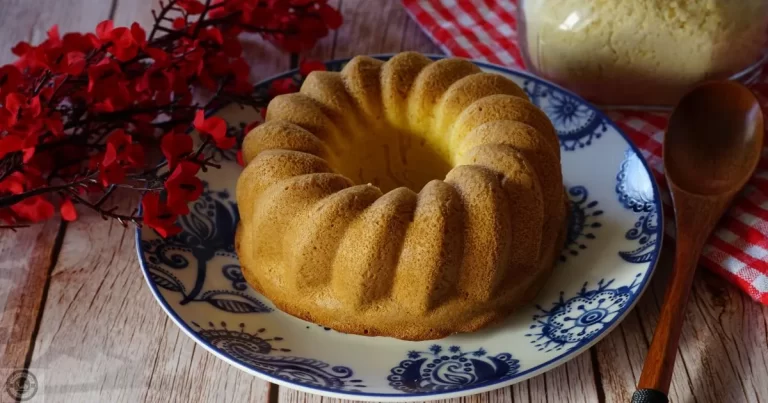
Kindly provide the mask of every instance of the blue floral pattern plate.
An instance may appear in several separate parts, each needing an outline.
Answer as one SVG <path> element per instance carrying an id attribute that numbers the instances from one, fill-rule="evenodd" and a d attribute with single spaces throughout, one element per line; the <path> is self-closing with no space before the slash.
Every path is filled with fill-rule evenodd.
<path id="1" fill-rule="evenodd" d="M 223 167 L 203 174 L 206 188 L 202 197 L 191 205 L 191 214 L 181 220 L 182 233 L 164 240 L 148 228 L 137 230 L 137 251 L 149 286 L 159 303 L 181 329 L 207 350 L 244 371 L 276 383 L 309 392 L 341 398 L 381 401 L 419 401 L 468 395 L 506 386 L 526 379 L 565 363 L 606 335 L 630 311 L 648 284 L 661 249 L 662 216 L 659 192 L 648 167 L 636 149 L 605 115 L 569 91 L 530 75 L 478 62 L 480 68 L 506 76 L 518 83 L 553 121 L 560 138 L 564 178 L 572 208 L 567 241 L 554 273 L 533 304 L 520 308 L 502 324 L 471 334 L 454 335 L 440 340 L 417 342 L 343 334 L 281 313 L 272 303 L 249 287 L 243 278 L 233 244 L 238 215 L 234 195 L 239 168 L 232 153 L 217 155 Z M 260 116 L 255 110 L 229 106 L 215 112 L 229 123 L 230 130 L 239 131 Z M 257 85 L 256 92 L 267 92 L 270 80 L 297 75 L 294 70 Z M 347 61 L 329 61 L 328 70 L 339 71 Z"/>

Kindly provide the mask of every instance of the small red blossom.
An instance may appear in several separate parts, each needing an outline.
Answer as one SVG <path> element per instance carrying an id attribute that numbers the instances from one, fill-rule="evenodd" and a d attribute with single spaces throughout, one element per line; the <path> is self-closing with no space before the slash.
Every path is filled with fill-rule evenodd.
<path id="1" fill-rule="evenodd" d="M 187 134 L 171 132 L 163 136 L 161 143 L 161 149 L 168 162 L 169 169 L 173 170 L 178 162 L 184 157 L 192 153 L 193 149 L 193 140 L 191 136 Z"/>
<path id="2" fill-rule="evenodd" d="M 203 110 L 198 110 L 194 120 L 194 126 L 201 134 L 210 136 L 218 148 L 225 149 L 231 149 L 235 144 L 236 139 L 233 137 L 227 136 L 227 125 L 225 120 L 217 116 L 206 118 Z"/>
<path id="3" fill-rule="evenodd" d="M 66 58 L 66 64 L 63 70 L 65 73 L 73 75 L 77 75 L 81 74 L 85 67 L 86 63 L 85 54 L 78 51 L 67 53 Z"/>
<path id="4" fill-rule="evenodd" d="M 167 203 L 170 210 L 176 214 L 185 215 L 189 213 L 188 203 L 197 200 L 202 193 L 203 189 L 202 181 L 196 176 L 201 167 L 198 164 L 190 161 L 182 161 L 176 167 L 165 183 L 167 191 Z"/>
<path id="5" fill-rule="evenodd" d="M 2 181 L 0 183 L 0 192 L 8 192 L 12 194 L 18 194 L 23 193 L 25 189 L 24 185 L 27 181 L 23 173 L 19 172 L 14 172 Z"/>
<path id="6" fill-rule="evenodd" d="M 73 221 L 77 219 L 78 215 L 74 205 L 71 199 L 65 197 L 62 201 L 60 207 L 60 213 L 62 218 L 66 221 Z"/>
<path id="7" fill-rule="evenodd" d="M 117 163 L 131 167 L 137 167 L 143 165 L 144 159 L 144 152 L 142 147 L 138 144 L 133 144 L 131 135 L 126 134 L 121 128 L 111 133 L 106 142 L 106 152 L 102 164 L 108 166 Z"/>
<path id="8" fill-rule="evenodd" d="M 115 57 L 118 61 L 127 61 L 133 59 L 137 54 L 139 50 L 139 46 L 131 30 L 130 29 L 123 27 L 113 29 L 109 35 L 109 40 L 112 45 L 108 49 Z"/>
<path id="9" fill-rule="evenodd" d="M 304 59 L 299 65 L 299 71 L 302 76 L 307 76 L 313 71 L 326 71 L 326 65 L 322 61 L 309 59 Z"/>
<path id="10" fill-rule="evenodd" d="M 161 200 L 160 195 L 156 193 L 148 193 L 143 196 L 141 204 L 144 224 L 158 232 L 162 237 L 166 237 L 174 235 L 180 232 L 181 228 L 175 224 L 178 216 L 169 209 L 167 204 Z"/>
<path id="11" fill-rule="evenodd" d="M 166 67 L 169 60 L 169 56 L 166 52 L 161 49 L 156 48 L 146 47 L 144 50 L 154 61 L 153 67 L 162 68 Z"/>
<path id="12" fill-rule="evenodd" d="M 24 142 L 23 139 L 15 135 L 9 134 L 4 137 L 0 139 L 0 158 L 4 157 L 8 154 L 22 150 Z"/>
<path id="13" fill-rule="evenodd" d="M 104 187 L 108 186 L 112 184 L 118 184 L 124 182 L 126 176 L 125 169 L 118 164 L 112 164 L 110 165 L 105 165 L 100 168 L 98 176 L 100 182 Z"/>
<path id="14" fill-rule="evenodd" d="M 111 38 L 111 34 L 113 30 L 114 25 L 112 20 L 105 20 L 96 25 L 96 34 L 99 40 L 100 40 L 104 43 L 108 43 Z"/>
<path id="15" fill-rule="evenodd" d="M 209 28 L 202 30 L 200 34 L 200 41 L 208 40 L 218 45 L 223 45 L 224 41 L 221 31 L 215 27 L 209 27 Z"/>
<path id="16" fill-rule="evenodd" d="M 293 79 L 289 77 L 289 78 L 278 79 L 271 82 L 269 90 L 269 96 L 274 97 L 279 95 L 286 94 L 296 92 L 300 89 Z"/>
<path id="17" fill-rule="evenodd" d="M 43 195 L 39 195 L 37 196 L 29 197 L 11 206 L 12 211 L 21 219 L 32 222 L 38 222 L 46 220 L 50 218 L 54 215 L 55 211 L 53 204 Z"/>
<path id="18" fill-rule="evenodd" d="M 61 46 L 62 42 L 61 43 L 61 38 L 59 34 L 58 25 L 54 24 L 47 32 L 48 41 L 48 45 L 53 47 L 57 46 Z"/>
<path id="19" fill-rule="evenodd" d="M 141 48 L 145 46 L 147 41 L 146 36 L 146 32 L 137 22 L 132 23 L 130 28 L 131 34 L 135 43 Z"/>
<path id="20" fill-rule="evenodd" d="M 12 65 L 6 65 L 1 67 L 0 68 L 0 97 L 6 95 L 11 92 L 16 91 L 21 83 L 22 77 L 20 70 L 16 66 Z"/>
<path id="21" fill-rule="evenodd" d="M 180 0 L 176 3 L 189 14 L 192 15 L 201 14 L 205 10 L 205 6 L 197 0 Z"/>
<path id="22" fill-rule="evenodd" d="M 322 4 L 319 9 L 319 13 L 323 21 L 327 24 L 328 28 L 332 29 L 336 29 L 342 25 L 343 21 L 342 15 L 338 11 L 327 4 Z"/>

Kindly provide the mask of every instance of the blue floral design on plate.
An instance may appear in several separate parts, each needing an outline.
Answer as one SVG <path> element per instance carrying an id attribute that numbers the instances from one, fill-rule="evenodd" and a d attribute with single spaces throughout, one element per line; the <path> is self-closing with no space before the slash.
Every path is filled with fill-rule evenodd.
<path id="1" fill-rule="evenodd" d="M 484 383 L 501 381 L 510 378 L 520 370 L 519 360 L 514 359 L 510 353 L 501 353 L 491 357 L 483 348 L 469 352 L 463 352 L 460 346 L 451 346 L 445 351 L 442 346 L 434 344 L 426 352 L 413 350 L 408 352 L 406 360 L 400 362 L 398 366 L 391 369 L 391 374 L 387 378 L 391 387 L 407 393 L 418 393 L 447 391 L 464 388 L 470 385 L 480 385 Z"/>
<path id="2" fill-rule="evenodd" d="M 536 80 L 524 80 L 523 87 L 533 103 L 542 109 L 548 116 L 552 122 L 558 134 L 562 149 L 566 151 L 572 151 L 590 146 L 596 140 L 601 138 L 608 130 L 608 121 L 594 109 L 589 107 L 582 101 L 556 88 Z"/>
<path id="3" fill-rule="evenodd" d="M 290 349 L 274 347 L 273 343 L 284 341 L 282 337 L 265 338 L 266 329 L 262 328 L 253 333 L 245 332 L 245 325 L 241 323 L 238 330 L 227 329 L 226 322 L 221 322 L 220 328 L 209 321 L 208 328 L 203 328 L 193 321 L 192 325 L 198 328 L 197 333 L 212 346 L 229 355 L 233 358 L 246 363 L 258 369 L 271 376 L 290 382 L 302 385 L 351 392 L 360 392 L 359 388 L 366 388 L 361 379 L 353 379 L 353 370 L 344 366 L 332 366 L 320 360 L 292 356 L 278 355 L 269 355 L 273 352 L 291 352 Z"/>
<path id="4" fill-rule="evenodd" d="M 483 70 L 501 73 L 528 91 L 533 101 L 555 122 L 563 150 L 579 152 L 564 152 L 563 173 L 566 182 L 586 185 L 582 192 L 578 187 L 568 188 L 575 219 L 570 224 L 568 237 L 570 248 L 563 253 L 568 260 L 560 264 L 538 298 L 542 307 L 531 328 L 531 308 L 518 310 L 511 319 L 491 330 L 448 337 L 429 349 L 429 344 L 342 334 L 271 309 L 271 305 L 248 286 L 233 251 L 234 232 L 238 218 L 234 203 L 235 184 L 240 171 L 233 149 L 213 156 L 223 169 L 201 173 L 201 179 L 211 182 L 203 198 L 192 205 L 193 216 L 182 222 L 183 233 L 169 239 L 162 239 L 148 227 L 137 231 L 137 247 L 144 275 L 153 294 L 176 324 L 208 350 L 254 375 L 338 397 L 396 401 L 454 397 L 481 389 L 505 386 L 551 368 L 572 358 L 585 346 L 604 336 L 624 315 L 648 282 L 660 247 L 651 248 L 648 263 L 631 264 L 615 255 L 642 241 L 642 236 L 626 241 L 637 234 L 626 230 L 635 222 L 641 222 L 639 234 L 651 232 L 653 219 L 643 226 L 640 218 L 652 212 L 636 211 L 607 203 L 616 196 L 615 168 L 605 162 L 621 156 L 631 143 L 601 112 L 570 93 L 533 76 L 477 62 Z M 228 106 L 212 113 L 227 120 L 232 135 L 242 136 L 248 123 L 258 120 L 258 110 Z M 509 346 L 527 345 L 532 339 L 540 350 L 561 350 L 554 354 L 527 348 L 524 362 L 517 351 L 513 359 Z M 579 323 L 556 313 L 570 306 Z M 347 61 L 328 62 L 329 71 L 341 70 Z M 591 251 L 597 243 L 605 252 L 581 256 L 585 247 Z M 257 85 L 256 93 L 266 94 L 270 80 Z M 647 179 L 650 171 L 644 168 L 627 174 L 642 176 Z M 585 286 L 566 295 L 559 290 L 572 290 L 573 283 Z M 299 76 L 295 70 L 272 79 Z M 604 210 L 611 212 L 611 221 L 597 213 Z M 574 305 L 576 296 L 583 300 L 581 311 Z M 225 323 L 244 323 L 239 328 Z M 657 198 L 655 187 L 650 197 Z M 612 279 L 596 283 L 599 278 Z M 384 60 L 391 56 L 375 56 Z M 606 297 L 601 303 L 598 294 Z"/>
<path id="5" fill-rule="evenodd" d="M 636 241 L 638 245 L 635 249 L 627 251 L 619 251 L 619 256 L 626 261 L 632 263 L 645 263 L 651 261 L 657 253 L 657 248 L 660 241 L 659 234 L 659 216 L 654 200 L 654 194 L 653 183 L 646 171 L 640 156 L 630 149 L 625 152 L 625 157 L 621 164 L 616 178 L 617 182 L 615 189 L 620 203 L 627 209 L 640 214 L 632 228 L 626 232 L 625 239 Z"/>
<path id="6" fill-rule="evenodd" d="M 603 226 L 597 219 L 604 212 L 596 207 L 600 204 L 595 200 L 589 201 L 588 190 L 583 186 L 572 186 L 567 192 L 571 202 L 571 213 L 567 230 L 566 242 L 560 258 L 563 262 L 567 260 L 567 256 L 578 256 L 580 251 L 587 249 L 587 241 L 595 240 L 596 234 L 592 231 Z"/>
<path id="7" fill-rule="evenodd" d="M 159 287 L 181 294 L 180 306 L 193 302 L 205 302 L 224 311 L 234 313 L 252 313 L 271 312 L 270 308 L 254 297 L 245 292 L 248 288 L 242 275 L 234 249 L 234 235 L 237 222 L 239 218 L 236 206 L 227 190 L 217 191 L 211 190 L 207 182 L 204 182 L 204 190 L 200 198 L 190 206 L 191 213 L 180 218 L 179 223 L 183 230 L 178 234 L 164 239 L 160 238 L 142 242 L 143 253 L 147 260 L 150 279 Z M 234 289 L 213 290 L 203 291 L 209 263 L 216 256 L 227 258 L 232 262 L 221 267 L 223 276 L 230 281 Z M 191 269 L 195 270 L 194 283 L 189 288 L 180 278 L 177 271 Z M 189 255 L 195 260 L 190 264 Z"/>
<path id="8" fill-rule="evenodd" d="M 624 312 L 636 293 L 640 283 L 639 273 L 629 285 L 613 286 L 615 280 L 606 281 L 601 279 L 595 288 L 588 288 L 588 283 L 584 283 L 580 291 L 573 297 L 565 299 L 562 291 L 558 301 L 554 302 L 552 308 L 548 309 L 536 306 L 540 313 L 533 316 L 534 323 L 529 327 L 537 333 L 529 333 L 525 335 L 535 338 L 531 341 L 539 351 L 555 351 L 576 349 L 587 343 L 593 341 L 596 335 L 601 333 L 617 316 Z"/>

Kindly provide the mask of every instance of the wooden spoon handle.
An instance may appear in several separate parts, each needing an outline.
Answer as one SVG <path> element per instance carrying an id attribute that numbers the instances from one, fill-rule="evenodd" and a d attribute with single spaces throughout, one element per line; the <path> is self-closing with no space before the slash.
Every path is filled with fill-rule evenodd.
<path id="1" fill-rule="evenodd" d="M 673 194 L 676 204 L 677 237 L 674 267 L 665 294 L 659 318 L 637 387 L 639 391 L 645 389 L 656 391 L 664 395 L 668 394 L 688 299 L 699 259 L 704 244 L 727 200 L 706 201 L 699 196 Z M 649 402 L 656 402 L 660 400 L 645 400 Z"/>
<path id="2" fill-rule="evenodd" d="M 667 394 L 672 376 L 676 354 L 687 302 L 697 266 L 698 258 L 703 245 L 692 245 L 689 237 L 680 234 L 677 244 L 675 261 L 671 279 L 667 287 L 660 315 L 638 384 L 638 389 L 652 389 Z"/>

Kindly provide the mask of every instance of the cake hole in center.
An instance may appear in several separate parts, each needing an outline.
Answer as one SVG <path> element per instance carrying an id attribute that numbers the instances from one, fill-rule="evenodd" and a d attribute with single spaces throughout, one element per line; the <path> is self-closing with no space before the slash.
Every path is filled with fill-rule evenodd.
<path id="1" fill-rule="evenodd" d="M 452 167 L 448 158 L 424 138 L 392 129 L 388 129 L 355 137 L 359 140 L 353 144 L 348 154 L 339 156 L 339 162 L 335 169 L 358 184 L 372 184 L 378 187 L 385 193 L 400 187 L 406 187 L 418 193 L 428 182 L 435 179 L 443 180 Z"/>

